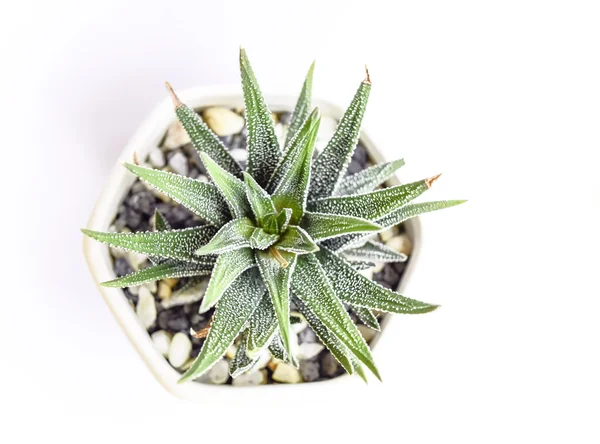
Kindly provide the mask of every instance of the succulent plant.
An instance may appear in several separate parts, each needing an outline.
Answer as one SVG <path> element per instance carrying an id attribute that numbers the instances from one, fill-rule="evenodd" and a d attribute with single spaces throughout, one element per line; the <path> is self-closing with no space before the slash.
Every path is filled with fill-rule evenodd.
<path id="1" fill-rule="evenodd" d="M 201 314 L 215 306 L 209 329 L 199 355 L 179 381 L 193 380 L 206 372 L 223 356 L 237 337 L 242 338 L 229 372 L 235 377 L 252 367 L 265 347 L 276 357 L 297 366 L 290 340 L 290 303 L 292 299 L 320 340 L 349 374 L 356 373 L 366 380 L 362 364 L 381 379 L 370 350 L 347 311 L 351 307 L 370 328 L 380 328 L 373 311 L 412 314 L 430 312 L 438 306 L 408 298 L 374 282 L 359 272 L 372 261 L 386 262 L 403 261 L 407 257 L 372 239 L 375 234 L 420 214 L 457 205 L 464 201 L 411 202 L 431 187 L 437 176 L 415 182 L 384 188 L 379 187 L 403 165 L 403 160 L 382 163 L 351 175 L 345 173 L 356 146 L 371 87 L 369 75 L 363 80 L 331 139 L 320 154 L 313 152 L 321 118 L 318 109 L 311 110 L 312 66 L 306 78 L 294 111 L 284 146 L 280 146 L 274 131 L 273 120 L 243 48 L 239 55 L 247 128 L 248 166 L 245 172 L 196 112 L 181 102 L 167 83 L 178 119 L 189 135 L 211 179 L 210 183 L 133 164 L 124 164 L 136 176 L 202 218 L 206 224 L 192 228 L 173 230 L 160 214 L 155 215 L 155 231 L 131 233 L 107 233 L 83 230 L 86 235 L 111 246 L 148 255 L 153 264 L 147 267 L 102 285 L 123 288 L 161 279 L 210 275 L 210 280 L 200 307 Z"/>

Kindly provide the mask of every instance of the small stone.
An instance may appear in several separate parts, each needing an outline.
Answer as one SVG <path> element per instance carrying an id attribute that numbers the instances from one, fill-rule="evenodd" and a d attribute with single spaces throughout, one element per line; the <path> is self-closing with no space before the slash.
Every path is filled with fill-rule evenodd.
<path id="1" fill-rule="evenodd" d="M 204 110 L 202 116 L 207 125 L 219 136 L 226 136 L 235 134 L 241 131 L 245 125 L 245 121 L 243 117 L 229 109 L 221 107 L 212 107 Z"/>
<path id="2" fill-rule="evenodd" d="M 160 281 L 158 285 L 158 295 L 160 299 L 168 299 L 170 298 L 172 294 L 172 290 L 170 286 L 168 285 L 163 281 Z"/>
<path id="3" fill-rule="evenodd" d="M 171 156 L 168 162 L 169 167 L 173 170 L 174 173 L 182 175 L 187 176 L 189 172 L 189 166 L 187 158 L 184 154 L 180 152 L 176 152 L 173 156 Z"/>
<path id="4" fill-rule="evenodd" d="M 172 366 L 176 368 L 179 368 L 185 364 L 189 358 L 192 348 L 192 344 L 190 340 L 186 334 L 182 333 L 177 333 L 172 338 L 168 353 L 168 359 Z"/>
<path id="5" fill-rule="evenodd" d="M 234 148 L 229 151 L 229 152 L 234 159 L 239 162 L 246 162 L 248 159 L 248 152 L 246 149 Z"/>
<path id="6" fill-rule="evenodd" d="M 278 117 L 279 121 L 282 125 L 290 125 L 291 123 L 292 117 L 292 113 L 290 112 L 281 112 Z"/>
<path id="7" fill-rule="evenodd" d="M 300 372 L 302 377 L 305 382 L 311 382 L 317 380 L 319 377 L 319 370 L 320 366 L 319 362 L 311 361 L 299 361 Z"/>
<path id="8" fill-rule="evenodd" d="M 128 287 L 131 294 L 136 295 L 136 296 L 139 295 L 139 286 L 130 286 L 132 287 Z"/>
<path id="9" fill-rule="evenodd" d="M 302 382 L 302 376 L 300 371 L 291 365 L 286 363 L 279 363 L 275 369 L 272 376 L 273 380 L 284 383 L 298 383 Z"/>
<path id="10" fill-rule="evenodd" d="M 359 331 L 367 343 L 371 342 L 371 341 L 375 336 L 378 332 L 364 325 L 360 324 L 361 325 L 357 325 L 357 327 Z"/>
<path id="11" fill-rule="evenodd" d="M 290 312 L 290 315 L 293 316 L 299 317 L 302 321 L 292 324 L 291 325 L 291 329 L 293 333 L 298 334 L 308 327 L 308 325 L 303 315 L 298 312 Z"/>
<path id="12" fill-rule="evenodd" d="M 382 271 L 386 264 L 383 262 L 375 262 L 375 266 L 373 267 L 372 268 L 373 274 L 378 273 Z"/>
<path id="13" fill-rule="evenodd" d="M 382 242 L 385 243 L 392 239 L 392 238 L 398 234 L 397 228 L 394 226 L 380 233 L 379 235 Z"/>
<path id="14" fill-rule="evenodd" d="M 115 266 L 114 266 L 117 277 L 125 276 L 127 274 L 131 273 L 133 270 L 129 264 L 129 261 L 124 258 L 120 257 L 116 259 L 115 260 Z"/>
<path id="15" fill-rule="evenodd" d="M 161 168 L 165 166 L 165 159 L 163 151 L 159 148 L 153 148 L 149 151 L 148 158 L 148 159 L 151 165 L 155 168 Z"/>
<path id="16" fill-rule="evenodd" d="M 300 345 L 304 343 L 312 343 L 317 342 L 317 338 L 315 333 L 314 332 L 311 328 L 307 328 L 298 334 L 298 341 Z"/>
<path id="17" fill-rule="evenodd" d="M 281 124 L 276 124 L 274 129 L 275 133 L 275 135 L 281 147 L 282 145 L 282 148 L 285 144 L 286 137 L 288 132 L 286 127 L 285 127 Z"/>
<path id="18" fill-rule="evenodd" d="M 400 280 L 400 276 L 397 272 L 393 264 L 389 264 L 383 268 L 383 278 L 385 282 L 389 284 L 392 288 L 398 285 L 398 284 Z"/>
<path id="19" fill-rule="evenodd" d="M 171 342 L 172 338 L 172 334 L 164 330 L 159 330 L 151 334 L 151 338 L 153 342 L 155 349 L 160 352 L 163 356 L 167 357 L 168 355 Z"/>
<path id="20" fill-rule="evenodd" d="M 295 356 L 300 360 L 309 360 L 317 356 L 324 348 L 322 344 L 314 342 L 310 343 L 306 342 L 299 345 L 298 350 Z"/>
<path id="21" fill-rule="evenodd" d="M 173 331 L 186 332 L 190 329 L 190 325 L 189 321 L 186 316 L 182 311 L 178 311 L 176 314 L 172 315 L 170 319 L 168 320 L 167 325 L 168 329 Z"/>
<path id="22" fill-rule="evenodd" d="M 266 384 L 267 376 L 266 370 L 250 370 L 240 375 L 232 380 L 232 386 L 252 386 Z"/>
<path id="23" fill-rule="evenodd" d="M 271 355 L 267 348 L 261 351 L 257 361 L 255 365 L 254 366 L 255 369 L 262 369 L 266 367 L 269 363 L 271 359 Z"/>
<path id="24" fill-rule="evenodd" d="M 134 251 L 129 251 L 127 255 L 127 259 L 132 268 L 136 271 L 140 269 L 143 264 L 147 261 L 147 256 L 141 253 L 133 252 Z"/>
<path id="25" fill-rule="evenodd" d="M 332 377 L 336 375 L 339 371 L 340 365 L 333 355 L 330 353 L 326 353 L 321 360 L 321 370 L 324 375 L 328 377 Z"/>
<path id="26" fill-rule="evenodd" d="M 138 300 L 136 308 L 136 313 L 141 325 L 146 329 L 150 328 L 155 322 L 157 317 L 157 311 L 155 301 L 153 296 L 149 290 L 145 287 L 141 287 L 138 296 Z"/>
<path id="27" fill-rule="evenodd" d="M 371 280 L 373 279 L 373 276 L 374 272 L 373 268 L 371 268 L 367 269 L 359 270 L 358 273 L 359 273 Z"/>
<path id="28" fill-rule="evenodd" d="M 204 383 L 213 384 L 224 384 L 228 381 L 229 377 L 229 363 L 226 359 L 222 359 L 217 361 L 213 367 L 206 373 L 200 377 L 199 381 Z"/>
<path id="29" fill-rule="evenodd" d="M 352 160 L 348 166 L 347 172 L 349 173 L 347 174 L 355 174 L 363 170 L 365 168 L 360 163 L 354 160 Z"/>
<path id="30" fill-rule="evenodd" d="M 174 149 L 186 144 L 190 143 L 190 139 L 187 133 L 181 124 L 177 119 L 176 121 L 172 123 L 167 132 L 167 135 L 163 144 L 164 148 L 169 149 Z"/>
<path id="31" fill-rule="evenodd" d="M 144 185 L 142 184 L 144 190 L 136 193 L 129 197 L 126 202 L 126 205 L 130 208 L 143 215 L 148 216 L 153 215 L 156 207 L 156 203 L 154 195 L 150 191 L 146 190 Z"/>
<path id="32" fill-rule="evenodd" d="M 156 281 L 152 281 L 144 284 L 144 286 L 148 288 L 151 291 L 149 292 L 156 293 L 157 291 L 157 285 Z"/>
<path id="33" fill-rule="evenodd" d="M 363 167 L 365 167 L 369 159 L 369 156 L 365 146 L 361 143 L 359 142 L 356 147 L 352 158 L 354 160 Z"/>
<path id="34" fill-rule="evenodd" d="M 161 281 L 170 288 L 174 288 L 177 283 L 179 282 L 179 278 L 166 278 Z"/>
<path id="35" fill-rule="evenodd" d="M 230 359 L 233 360 L 236 354 L 238 348 L 234 343 L 227 348 L 225 356 Z"/>
<path id="36" fill-rule="evenodd" d="M 386 244 L 387 246 L 395 250 L 408 256 L 412 253 L 412 243 L 408 236 L 405 233 L 392 237 Z"/>

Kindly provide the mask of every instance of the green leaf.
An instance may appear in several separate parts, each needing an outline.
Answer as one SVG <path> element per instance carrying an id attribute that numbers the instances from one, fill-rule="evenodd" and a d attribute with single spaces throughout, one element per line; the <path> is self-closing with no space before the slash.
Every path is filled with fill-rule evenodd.
<path id="1" fill-rule="evenodd" d="M 150 266 L 122 277 L 109 281 L 104 282 L 100 285 L 107 287 L 122 288 L 140 285 L 145 283 L 159 280 L 167 278 L 177 278 L 193 276 L 210 275 L 214 265 L 214 261 L 210 261 L 206 263 L 197 263 L 185 262 L 169 259 L 164 262 L 159 264 Z"/>
<path id="2" fill-rule="evenodd" d="M 288 263 L 288 266 L 284 268 L 273 256 L 269 251 L 257 251 L 255 255 L 263 281 L 269 292 L 274 309 L 278 322 L 279 330 L 287 355 L 291 357 L 292 355 L 290 333 L 290 301 L 289 290 L 291 278 L 294 271 L 296 262 L 296 255 L 287 253 L 280 253 Z"/>
<path id="3" fill-rule="evenodd" d="M 161 213 L 157 210 L 155 210 L 154 219 L 154 223 L 155 231 L 168 231 L 172 229 L 170 224 L 169 223 Z"/>
<path id="4" fill-rule="evenodd" d="M 354 312 L 358 317 L 362 323 L 368 327 L 377 331 L 380 331 L 380 326 L 377 318 L 370 309 L 361 307 L 350 306 Z"/>
<path id="5" fill-rule="evenodd" d="M 425 313 L 435 310 L 438 306 L 411 299 L 377 284 L 354 270 L 346 260 L 332 253 L 325 249 L 321 249 L 316 255 L 336 294 L 342 301 L 354 307 L 362 307 L 387 312 L 406 314 L 414 314 Z"/>
<path id="6" fill-rule="evenodd" d="M 249 218 L 235 219 L 224 225 L 214 236 L 209 242 L 197 250 L 196 254 L 200 256 L 210 254 L 218 254 L 250 246 L 249 238 L 252 236 L 255 228 L 252 222 Z"/>
<path id="7" fill-rule="evenodd" d="M 200 157 L 204 164 L 209 175 L 225 198 L 232 214 L 236 217 L 244 217 L 252 214 L 246 195 L 246 190 L 244 182 L 227 172 L 216 163 L 205 153 L 200 153 Z"/>
<path id="8" fill-rule="evenodd" d="M 366 383 L 368 384 L 367 376 L 366 375 L 362 366 L 356 357 L 352 355 L 350 357 L 352 364 L 352 366 L 357 375 Z"/>
<path id="9" fill-rule="evenodd" d="M 297 254 L 306 254 L 318 251 L 319 248 L 309 234 L 304 230 L 298 226 L 290 225 L 284 233 L 280 237 L 278 241 L 274 245 L 277 249 Z"/>
<path id="10" fill-rule="evenodd" d="M 309 203 L 309 211 L 316 212 L 351 216 L 374 221 L 398 209 L 407 203 L 419 196 L 429 188 L 427 180 L 423 180 L 416 182 L 387 188 L 363 194 L 348 196 L 327 198 L 314 201 Z"/>
<path id="11" fill-rule="evenodd" d="M 381 379 L 368 346 L 338 298 L 322 267 L 314 254 L 298 256 L 298 262 L 292 280 L 292 288 L 294 293 L 335 336 L 364 364 L 374 373 L 377 378 Z"/>
<path id="12" fill-rule="evenodd" d="M 276 212 L 274 205 L 269 195 L 248 173 L 244 172 L 244 180 L 246 187 L 246 192 L 247 198 L 250 204 L 255 217 L 259 226 L 263 226 L 263 222 L 266 216 Z"/>
<path id="13" fill-rule="evenodd" d="M 464 203 L 466 200 L 454 200 L 448 201 L 427 202 L 407 205 L 376 220 L 376 222 L 385 228 L 388 228 L 399 224 L 411 218 L 425 213 L 447 208 Z M 354 234 L 328 240 L 323 244 L 332 251 L 342 251 L 351 248 L 364 242 L 366 235 Z"/>
<path id="14" fill-rule="evenodd" d="M 261 228 L 255 228 L 251 236 L 248 240 L 251 248 L 258 250 L 265 250 L 276 242 L 279 238 L 279 234 L 270 234 L 266 232 Z"/>
<path id="15" fill-rule="evenodd" d="M 344 176 L 358 140 L 359 134 L 371 87 L 371 83 L 367 79 L 361 83 L 353 99 L 339 123 L 333 136 L 327 145 L 314 162 L 310 186 L 309 200 L 331 196 L 338 183 Z"/>
<path id="16" fill-rule="evenodd" d="M 118 233 L 106 233 L 84 229 L 81 229 L 83 233 L 92 238 L 113 247 L 132 251 L 152 256 L 175 259 L 192 262 L 206 263 L 206 259 L 195 255 L 194 252 L 207 243 L 215 234 L 217 230 L 214 226 L 203 226 L 178 230 L 158 232 Z"/>
<path id="17" fill-rule="evenodd" d="M 225 291 L 237 277 L 250 268 L 256 266 L 253 251 L 249 248 L 236 249 L 219 255 L 215 265 L 198 313 L 204 313 L 214 306 Z"/>
<path id="18" fill-rule="evenodd" d="M 380 218 L 377 222 L 386 227 L 396 226 L 404 221 L 422 214 L 448 208 L 465 203 L 467 200 L 451 200 L 447 201 L 436 201 L 413 204 L 403 207 Z"/>
<path id="19" fill-rule="evenodd" d="M 349 261 L 350 265 L 356 270 L 359 271 L 368 269 L 374 267 L 376 264 L 372 262 L 363 261 L 359 261 L 353 260 L 355 261 Z"/>
<path id="20" fill-rule="evenodd" d="M 245 345 L 245 340 L 243 337 L 236 352 L 235 356 L 230 365 L 230 374 L 234 379 L 252 368 L 254 364 L 258 361 L 258 357 L 252 359 L 247 355 Z"/>
<path id="21" fill-rule="evenodd" d="M 273 357 L 282 361 L 287 361 L 288 359 L 281 337 L 277 334 L 275 334 L 268 347 L 270 352 Z"/>
<path id="22" fill-rule="evenodd" d="M 209 332 L 198 356 L 192 365 L 180 379 L 180 383 L 197 378 L 208 370 L 224 355 L 227 349 L 234 341 L 259 303 L 261 297 L 265 291 L 264 286 L 256 269 L 250 269 L 245 272 L 234 281 L 225 292 L 217 305 Z"/>
<path id="23" fill-rule="evenodd" d="M 353 354 L 343 344 L 308 307 L 305 303 L 297 297 L 294 300 L 299 310 L 305 318 L 309 326 L 315 333 L 319 339 L 348 373 L 353 374 L 355 369 L 352 363 Z"/>
<path id="24" fill-rule="evenodd" d="M 378 262 L 404 262 L 407 260 L 407 256 L 381 243 L 374 241 L 367 241 L 364 245 L 355 248 L 344 250 L 344 254 L 351 257 Z"/>
<path id="25" fill-rule="evenodd" d="M 258 306 L 251 317 L 247 331 L 246 342 L 246 347 L 249 353 L 253 355 L 257 353 L 268 345 L 276 330 L 278 324 L 269 292 L 266 290 Z"/>
<path id="26" fill-rule="evenodd" d="M 167 172 L 145 168 L 135 165 L 126 163 L 125 166 L 138 177 L 158 190 L 171 198 L 178 203 L 189 209 L 194 213 L 214 225 L 220 226 L 227 222 L 231 217 L 227 204 L 223 197 L 215 186 L 198 180 Z"/>
<path id="27" fill-rule="evenodd" d="M 301 92 L 297 101 L 286 137 L 285 146 L 287 148 L 298 131 L 309 115 L 311 106 L 312 88 L 313 77 L 315 62 L 313 62 L 310 67 L 305 79 Z"/>
<path id="28" fill-rule="evenodd" d="M 306 212 L 302 220 L 302 226 L 315 242 L 346 234 L 353 233 L 375 232 L 380 230 L 381 226 L 368 220 L 355 217 L 332 214 Z"/>
<path id="29" fill-rule="evenodd" d="M 378 164 L 354 174 L 344 177 L 339 183 L 334 191 L 334 195 L 339 196 L 364 193 L 373 190 L 391 177 L 398 169 L 404 165 L 404 160 L 400 159 L 394 161 Z"/>
<path id="30" fill-rule="evenodd" d="M 240 67 L 248 133 L 247 139 L 248 151 L 248 173 L 262 186 L 266 186 L 281 158 L 281 150 L 274 129 L 274 125 L 271 114 L 266 104 L 244 49 L 240 49 Z"/>
<path id="31" fill-rule="evenodd" d="M 227 149 L 215 133 L 214 134 L 195 111 L 182 103 L 177 97 L 168 83 L 167 86 L 172 96 L 176 111 L 176 115 L 189 136 L 194 147 L 199 153 L 206 153 L 218 164 L 226 171 L 241 179 L 241 168 L 229 153 Z"/>
<path id="32" fill-rule="evenodd" d="M 292 211 L 291 223 L 295 224 L 301 219 L 306 205 L 310 175 L 312 156 L 320 122 L 320 115 L 317 107 L 311 114 L 292 142 L 274 173 L 266 189 L 272 193 L 272 201 L 278 211 L 289 207 Z"/>
<path id="33" fill-rule="evenodd" d="M 292 214 L 292 210 L 288 208 L 284 208 L 278 213 L 274 213 L 269 215 L 264 219 L 263 223 L 263 227 L 267 233 L 283 233 L 287 228 Z"/>

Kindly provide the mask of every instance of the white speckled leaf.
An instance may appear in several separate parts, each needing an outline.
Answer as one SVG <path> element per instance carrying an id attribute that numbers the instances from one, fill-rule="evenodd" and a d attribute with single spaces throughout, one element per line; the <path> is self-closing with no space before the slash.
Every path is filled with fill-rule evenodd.
<path id="1" fill-rule="evenodd" d="M 278 322 L 279 330 L 287 355 L 291 357 L 292 355 L 290 333 L 290 297 L 289 292 L 291 277 L 295 268 L 297 255 L 284 252 L 280 253 L 288 263 L 288 266 L 284 268 L 273 256 L 270 251 L 256 251 L 255 256 L 263 281 L 269 292 L 271 300 Z"/>
<path id="2" fill-rule="evenodd" d="M 287 208 L 293 210 L 290 223 L 295 224 L 301 219 L 306 206 L 310 176 L 312 156 L 320 122 L 320 115 L 317 108 L 311 114 L 286 152 L 281 162 L 278 166 L 267 188 L 272 194 L 272 199 L 277 211 Z"/>
<path id="3" fill-rule="evenodd" d="M 349 261 L 350 265 L 356 270 L 359 271 L 368 269 L 374 267 L 376 264 L 372 262 L 351 260 L 353 261 Z"/>
<path id="4" fill-rule="evenodd" d="M 263 250 L 269 247 L 275 243 L 279 238 L 279 234 L 271 234 L 267 233 L 261 228 L 255 228 L 251 236 L 248 240 L 251 248 L 258 250 Z"/>
<path id="5" fill-rule="evenodd" d="M 352 364 L 352 353 L 341 342 L 298 297 L 296 297 L 295 302 L 298 308 L 305 318 L 309 326 L 315 333 L 319 339 L 348 373 L 353 375 L 354 371 L 354 367 Z"/>
<path id="6" fill-rule="evenodd" d="M 154 219 L 154 223 L 155 231 L 168 231 L 172 229 L 170 224 L 169 223 L 161 213 L 157 210 L 155 210 Z"/>
<path id="7" fill-rule="evenodd" d="M 206 259 L 195 255 L 194 252 L 204 245 L 213 237 L 217 230 L 214 226 L 202 226 L 177 230 L 158 232 L 118 233 L 106 233 L 83 229 L 82 232 L 88 236 L 96 240 L 104 243 L 112 247 L 119 248 L 158 257 L 177 259 L 190 262 L 195 262 L 206 263 Z"/>
<path id="8" fill-rule="evenodd" d="M 101 284 L 106 287 L 121 288 L 140 285 L 148 282 L 155 281 L 167 278 L 177 278 L 193 276 L 210 275 L 214 265 L 214 260 L 209 260 L 205 263 L 184 262 L 171 259 L 167 259 L 165 262 L 145 268 L 127 275 Z"/>
<path id="9" fill-rule="evenodd" d="M 178 203 L 189 209 L 195 214 L 216 226 L 220 226 L 230 220 L 231 216 L 226 201 L 215 186 L 198 180 L 167 172 L 145 168 L 136 165 L 128 164 L 124 164 L 128 169 L 144 181 L 171 198 Z"/>
<path id="10" fill-rule="evenodd" d="M 276 212 L 275 207 L 269 195 L 249 174 L 244 172 L 244 180 L 246 187 L 246 195 L 258 224 L 261 226 L 265 217 Z"/>
<path id="11" fill-rule="evenodd" d="M 367 241 L 364 245 L 355 248 L 344 250 L 344 256 L 377 262 L 384 262 L 388 263 L 393 262 L 404 262 L 407 260 L 407 256 L 379 242 L 373 241 Z"/>
<path id="12" fill-rule="evenodd" d="M 435 310 L 438 306 L 411 299 L 384 287 L 376 283 L 354 270 L 346 260 L 323 248 L 316 255 L 336 294 L 342 301 L 356 307 L 363 307 L 380 311 L 404 314 L 414 314 L 425 313 Z"/>
<path id="13" fill-rule="evenodd" d="M 265 290 L 257 270 L 253 268 L 246 271 L 235 280 L 224 293 L 217 305 L 208 335 L 197 358 L 192 365 L 181 378 L 179 383 L 197 378 L 210 369 L 225 353 L 227 349 L 234 341 L 256 308 Z"/>
<path id="14" fill-rule="evenodd" d="M 282 361 L 287 361 L 287 356 L 281 337 L 277 333 L 272 339 L 268 347 L 270 352 L 273 357 Z"/>
<path id="15" fill-rule="evenodd" d="M 375 232 L 381 229 L 379 225 L 365 219 L 349 216 L 330 214 L 306 212 L 302 220 L 301 225 L 312 238 L 315 242 L 346 234 L 353 233 L 360 233 Z"/>
<path id="16" fill-rule="evenodd" d="M 232 220 L 223 226 L 214 236 L 209 242 L 196 251 L 196 255 L 220 254 L 237 249 L 251 246 L 249 240 L 252 235 L 255 228 L 252 222 L 249 218 L 242 218 Z"/>
<path id="17" fill-rule="evenodd" d="M 365 81 L 361 83 L 353 99 L 344 114 L 332 138 L 316 160 L 313 166 L 309 195 L 309 200 L 331 196 L 337 184 L 345 174 L 358 140 L 359 134 L 371 87 L 370 83 Z"/>
<path id="18" fill-rule="evenodd" d="M 317 251 L 319 248 L 307 232 L 301 228 L 293 225 L 290 225 L 284 233 L 280 237 L 278 241 L 274 245 L 277 249 L 297 254 L 306 254 Z"/>
<path id="19" fill-rule="evenodd" d="M 242 86 L 244 97 L 247 127 L 248 131 L 247 141 L 248 149 L 248 172 L 261 186 L 265 186 L 273 173 L 281 158 L 281 150 L 274 129 L 274 125 L 271 114 L 266 104 L 251 66 L 244 49 L 240 49 L 240 67 Z"/>
<path id="20" fill-rule="evenodd" d="M 267 346 L 276 330 L 278 324 L 271 299 L 267 290 L 263 295 L 259 305 L 252 315 L 247 331 L 246 340 L 246 347 L 249 353 L 253 355 Z"/>
<path id="21" fill-rule="evenodd" d="M 307 118 L 310 112 L 311 105 L 313 76 L 315 64 L 314 61 L 310 67 L 305 79 L 301 92 L 297 101 L 286 137 L 285 148 L 289 147 L 292 140 Z"/>
<path id="22" fill-rule="evenodd" d="M 420 195 L 429 188 L 426 182 L 426 180 L 416 182 L 387 188 L 367 193 L 349 196 L 327 198 L 309 202 L 307 210 L 315 212 L 344 215 L 357 217 L 377 222 L 378 219 L 403 206 Z"/>
<path id="23" fill-rule="evenodd" d="M 294 293 L 337 338 L 363 363 L 373 372 L 377 378 L 381 379 L 368 346 L 338 298 L 322 267 L 313 253 L 308 255 L 299 256 L 295 272 L 292 279 L 292 288 Z"/>
<path id="24" fill-rule="evenodd" d="M 230 367 L 230 374 L 234 379 L 252 368 L 259 358 L 258 356 L 253 359 L 248 356 L 246 352 L 245 343 L 245 338 L 243 338 L 240 342 L 234 358 L 231 362 Z M 247 335 L 244 333 L 244 337 Z"/>
<path id="25" fill-rule="evenodd" d="M 176 110 L 176 114 L 183 127 L 190 137 L 192 144 L 199 153 L 203 152 L 207 154 L 226 171 L 241 179 L 242 169 L 230 154 L 217 135 L 212 132 L 197 113 L 185 105 L 181 105 Z"/>
<path id="26" fill-rule="evenodd" d="M 370 309 L 363 307 L 351 306 L 352 309 L 356 315 L 357 315 L 361 322 L 370 328 L 380 332 L 380 326 L 377 318 Z"/>
<path id="27" fill-rule="evenodd" d="M 244 217 L 253 215 L 247 200 L 244 182 L 226 171 L 216 163 L 205 153 L 200 153 L 200 156 L 205 166 L 208 173 L 215 184 L 224 197 L 231 212 L 235 217 Z"/>
<path id="28" fill-rule="evenodd" d="M 399 224 L 413 217 L 426 213 L 450 207 L 464 203 L 464 200 L 452 200 L 450 201 L 443 201 L 427 202 L 407 205 L 376 220 L 376 222 L 383 226 L 385 229 Z M 344 251 L 355 246 L 364 244 L 368 236 L 360 234 L 354 234 L 328 240 L 323 244 L 332 251 Z"/>
<path id="29" fill-rule="evenodd" d="M 253 251 L 249 248 L 243 248 L 220 254 L 215 265 L 205 294 L 202 301 L 199 311 L 201 313 L 208 311 L 211 307 L 215 305 L 223 293 L 236 278 L 249 268 L 256 266 Z"/>
<path id="30" fill-rule="evenodd" d="M 344 177 L 339 183 L 334 191 L 333 195 L 338 196 L 363 193 L 371 191 L 391 177 L 400 167 L 404 165 L 404 159 L 378 164 L 354 174 Z"/>

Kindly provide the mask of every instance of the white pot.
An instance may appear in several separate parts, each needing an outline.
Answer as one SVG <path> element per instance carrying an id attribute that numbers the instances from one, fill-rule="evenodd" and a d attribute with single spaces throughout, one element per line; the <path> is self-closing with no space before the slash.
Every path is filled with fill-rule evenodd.
<path id="1" fill-rule="evenodd" d="M 192 400 L 206 400 L 212 393 L 221 398 L 229 396 L 233 400 L 249 388 L 205 384 L 194 382 L 178 384 L 180 375 L 154 347 L 149 335 L 139 323 L 136 315 L 121 289 L 101 287 L 99 283 L 116 278 L 108 247 L 84 236 L 84 252 L 92 275 L 106 303 L 138 352 L 158 381 L 170 392 L 180 398 Z M 133 160 L 134 152 L 141 159 L 145 158 L 149 150 L 159 145 L 167 129 L 176 117 L 170 99 L 166 98 L 148 117 L 125 148 L 110 176 L 108 184 L 96 205 L 86 228 L 106 232 L 116 216 L 119 206 L 135 180 L 135 176 L 125 169 L 122 164 Z M 178 91 L 178 95 L 184 103 L 194 108 L 218 105 L 237 108 L 243 106 L 243 100 L 238 88 L 205 87 Z M 292 390 L 312 393 L 317 390 L 342 384 L 364 384 L 359 378 L 345 375 L 328 381 L 299 384 L 258 385 L 253 389 L 269 392 L 275 390 Z M 412 254 L 401 281 L 399 291 L 405 292 L 417 261 L 421 244 L 421 232 L 418 217 L 404 223 L 413 244 Z M 265 98 L 272 111 L 293 111 L 297 96 L 288 95 L 266 94 Z M 339 119 L 343 113 L 343 108 L 323 100 L 316 100 L 313 104 L 319 107 L 323 115 Z M 373 160 L 379 162 L 384 161 L 373 140 L 363 127 L 361 139 Z M 394 315 L 387 316 L 381 325 L 388 344 L 394 333 Z M 370 345 L 375 345 L 376 338 Z"/>

